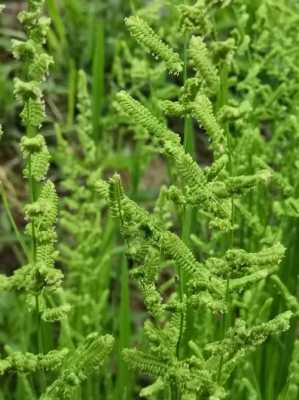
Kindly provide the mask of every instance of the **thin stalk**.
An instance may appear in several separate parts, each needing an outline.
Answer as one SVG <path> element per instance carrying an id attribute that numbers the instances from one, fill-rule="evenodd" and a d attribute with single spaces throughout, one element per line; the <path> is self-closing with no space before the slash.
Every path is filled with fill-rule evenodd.
<path id="1" fill-rule="evenodd" d="M 177 346 L 177 357 L 180 358 L 181 354 L 185 352 L 185 349 L 188 349 L 187 343 L 192 333 L 193 318 L 189 310 L 187 310 L 187 325 L 186 332 L 188 332 L 188 337 L 183 335 L 184 319 L 184 311 L 182 311 L 181 317 L 180 332 L 178 341 Z M 184 122 L 184 150 L 193 156 L 194 151 L 194 134 L 193 130 L 192 119 L 190 115 L 185 115 Z M 189 245 L 192 226 L 193 213 L 193 209 L 187 205 L 183 213 L 182 224 L 182 239 L 187 246 Z M 190 37 L 189 33 L 186 33 L 184 43 L 184 65 L 183 80 L 185 85 L 188 78 L 188 48 Z M 178 267 L 179 287 L 179 296 L 181 304 L 183 304 L 186 283 L 183 271 Z"/>
<path id="2" fill-rule="evenodd" d="M 54 26 L 59 38 L 60 42 L 62 46 L 65 44 L 66 40 L 66 34 L 65 30 L 64 23 L 60 15 L 56 0 L 47 0 L 48 11 Z"/>
<path id="3" fill-rule="evenodd" d="M 132 154 L 131 170 L 132 180 L 131 178 L 132 183 L 132 187 L 131 192 L 132 192 L 131 196 L 134 200 L 135 199 L 138 193 L 138 189 L 141 177 L 140 158 L 141 151 L 144 144 L 139 141 L 137 141 L 135 150 L 133 156 Z"/>
<path id="4" fill-rule="evenodd" d="M 100 124 L 100 119 L 102 111 L 104 98 L 104 86 L 105 64 L 105 48 L 104 23 L 101 21 L 97 21 L 97 24 L 95 28 L 94 39 L 94 49 L 92 67 L 92 117 L 93 133 L 95 142 L 98 143 L 102 136 Z"/>
<path id="5" fill-rule="evenodd" d="M 131 381 L 130 374 L 126 365 L 122 358 L 122 354 L 121 353 L 123 349 L 129 347 L 130 341 L 130 319 L 129 290 L 129 278 L 128 265 L 125 255 L 121 262 L 121 271 L 120 282 L 121 286 L 120 291 L 119 322 L 119 331 L 118 354 L 118 375 L 116 391 L 116 399 L 130 399 L 130 391 Z"/>
<path id="6" fill-rule="evenodd" d="M 127 366 L 122 358 L 122 349 L 129 347 L 130 339 L 130 316 L 129 293 L 129 276 L 128 263 L 126 257 L 124 256 L 121 262 L 120 289 L 120 298 L 119 313 L 120 315 L 118 328 L 119 336 L 117 353 L 118 371 L 118 375 L 115 394 L 114 395 L 114 399 L 130 399 L 131 381 L 129 372 Z M 118 180 L 116 187 L 117 192 L 116 194 L 120 223 L 123 227 L 124 223 L 121 207 L 121 188 Z M 126 243 L 128 248 L 130 243 Z"/>
<path id="7" fill-rule="evenodd" d="M 228 72 L 227 67 L 228 66 L 224 65 L 221 72 L 221 84 L 217 104 L 218 109 L 225 105 L 226 103 L 228 92 Z M 229 292 L 230 284 L 229 278 L 228 277 L 226 284 L 225 303 L 227 304 L 228 308 L 227 314 L 224 313 L 222 321 L 222 338 L 225 338 L 226 332 L 230 325 L 231 321 L 230 309 L 231 309 Z M 232 146 L 231 137 L 228 124 L 225 124 L 225 128 L 224 126 L 226 136 L 228 153 L 229 163 L 229 173 L 232 178 L 234 174 L 233 167 L 233 150 Z M 231 199 L 231 230 L 230 235 L 228 239 L 228 248 L 234 248 L 234 233 L 235 211 L 234 197 L 232 194 Z M 223 362 L 224 360 L 222 354 L 221 356 L 218 370 L 217 381 L 220 382 L 222 373 Z"/>
<path id="8" fill-rule="evenodd" d="M 35 297 L 36 324 L 37 326 L 37 337 L 38 353 L 44 353 L 44 344 L 41 320 L 40 309 L 40 296 L 38 293 Z M 29 176 L 29 185 L 30 199 L 33 204 L 37 200 L 38 196 L 38 185 L 35 181 L 32 173 L 32 169 L 31 156 L 29 156 L 28 164 Z M 33 219 L 31 222 L 31 233 L 32 259 L 33 267 L 35 268 L 37 260 L 37 248 L 36 229 L 35 222 Z M 40 390 L 43 391 L 46 386 L 46 382 L 45 375 L 42 370 L 39 374 L 39 378 Z M 26 128 L 26 135 L 29 137 L 34 137 L 35 133 L 35 130 L 29 123 Z M 27 119 L 29 122 L 29 114 Z M 29 107 L 26 108 L 29 109 Z"/>
<path id="9" fill-rule="evenodd" d="M 178 391 L 177 386 L 175 384 L 171 384 L 171 400 L 179 400 L 180 397 Z"/>
<path id="10" fill-rule="evenodd" d="M 67 109 L 67 115 L 66 126 L 66 130 L 70 130 L 73 126 L 74 122 L 75 106 L 76 93 L 77 77 L 76 65 L 73 59 L 71 59 L 69 63 L 68 82 L 68 88 Z"/>

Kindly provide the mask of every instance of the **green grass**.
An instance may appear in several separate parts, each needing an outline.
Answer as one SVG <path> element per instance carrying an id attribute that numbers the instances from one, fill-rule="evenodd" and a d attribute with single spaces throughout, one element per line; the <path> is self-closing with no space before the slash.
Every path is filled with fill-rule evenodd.
<path id="1" fill-rule="evenodd" d="M 299 216 L 298 151 L 299 142 L 297 49 L 299 9 L 296 0 L 228 1 L 135 1 L 29 0 L 20 3 L 20 9 L 25 10 L 18 22 L 16 9 L 8 2 L 0 17 L 0 25 L 2 145 L 0 175 L 1 194 L 0 355 L 0 400 L 115 399 L 188 400 L 298 400 L 299 394 L 298 314 L 298 220 Z M 50 18 L 49 28 L 45 22 L 45 14 Z"/>

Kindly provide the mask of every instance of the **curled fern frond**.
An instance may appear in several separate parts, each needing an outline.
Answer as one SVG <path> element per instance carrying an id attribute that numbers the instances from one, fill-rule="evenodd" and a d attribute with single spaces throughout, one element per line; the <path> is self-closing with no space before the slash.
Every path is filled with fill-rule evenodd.
<path id="1" fill-rule="evenodd" d="M 65 305 L 60 306 L 44 310 L 42 314 L 42 319 L 46 322 L 51 322 L 60 321 L 66 319 L 71 309 L 71 307 L 69 304 L 65 304 Z"/>

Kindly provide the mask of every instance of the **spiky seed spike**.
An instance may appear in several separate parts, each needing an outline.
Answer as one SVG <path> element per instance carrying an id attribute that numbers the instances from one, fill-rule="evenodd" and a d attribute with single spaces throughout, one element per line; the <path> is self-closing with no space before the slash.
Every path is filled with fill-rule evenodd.
<path id="1" fill-rule="evenodd" d="M 50 22 L 48 18 L 42 17 L 44 0 L 28 0 L 28 8 L 19 14 L 19 19 L 25 29 L 27 38 L 26 42 L 14 41 L 13 46 L 14 56 L 22 61 L 23 69 L 23 79 L 15 78 L 14 83 L 14 90 L 16 98 L 22 103 L 23 107 L 21 118 L 26 130 L 26 134 L 21 141 L 21 150 L 25 161 L 24 174 L 30 182 L 33 202 L 25 207 L 25 213 L 27 221 L 25 232 L 31 238 L 33 250 L 30 263 L 19 269 L 5 282 L 7 290 L 16 290 L 37 296 L 44 290 L 55 290 L 61 285 L 62 273 L 54 268 L 54 262 L 57 256 L 55 248 L 56 237 L 55 226 L 57 214 L 57 197 L 53 183 L 49 181 L 42 186 L 41 182 L 45 179 L 49 166 L 50 155 L 44 138 L 38 132 L 45 118 L 45 107 L 42 90 L 42 85 L 48 73 L 49 66 L 52 62 L 52 58 L 45 52 L 44 47 Z"/>
<path id="2" fill-rule="evenodd" d="M 157 359 L 151 357 L 146 354 L 136 349 L 124 349 L 122 353 L 124 359 L 131 369 L 138 370 L 146 373 L 152 376 L 157 377 L 162 375 L 166 373 L 167 369 L 167 365 L 164 364 Z"/>
<path id="3" fill-rule="evenodd" d="M 198 264 L 192 253 L 186 245 L 180 240 L 178 236 L 174 234 L 169 232 L 165 232 L 162 237 L 162 241 L 161 245 L 167 256 L 172 258 L 183 271 L 188 274 L 191 275 L 196 272 L 198 268 Z"/>
<path id="4" fill-rule="evenodd" d="M 181 117 L 183 116 L 185 112 L 185 108 L 184 107 L 181 103 L 177 101 L 164 100 L 159 103 L 164 113 L 165 114 L 171 116 Z"/>
<path id="5" fill-rule="evenodd" d="M 95 185 L 95 190 L 100 196 L 102 198 L 106 200 L 109 198 L 109 184 L 106 182 L 102 180 L 98 180 Z"/>
<path id="6" fill-rule="evenodd" d="M 200 74 L 204 79 L 209 87 L 215 92 L 218 90 L 219 84 L 219 79 L 216 68 L 213 65 L 210 59 L 207 48 L 201 37 L 196 36 L 192 36 L 190 42 L 189 53 L 192 60 L 195 68 Z"/>
<path id="7" fill-rule="evenodd" d="M 125 91 L 122 91 L 117 94 L 116 99 L 121 107 L 121 108 L 127 115 L 132 123 L 139 125 L 147 129 L 149 133 L 159 140 L 165 141 L 167 140 L 177 144 L 180 142 L 178 135 L 169 130 L 145 107 L 139 102 L 134 99 Z"/>
<path id="8" fill-rule="evenodd" d="M 145 20 L 140 17 L 136 16 L 132 16 L 124 20 L 132 36 L 147 50 L 151 53 L 161 58 L 165 62 L 167 67 L 170 71 L 174 73 L 178 73 L 182 72 L 183 68 L 183 64 L 181 59 L 179 55 L 161 40 L 161 39 L 153 30 L 147 23 Z"/>
<path id="9" fill-rule="evenodd" d="M 194 161 L 192 157 L 183 150 L 182 146 L 176 146 L 176 147 L 171 144 L 166 143 L 165 147 L 166 155 L 173 161 L 177 168 L 181 178 L 183 186 L 188 187 L 193 193 L 206 185 L 207 181 L 203 171 L 198 164 Z"/>
<path id="10" fill-rule="evenodd" d="M 204 128 L 212 141 L 212 147 L 216 158 L 219 158 L 224 152 L 224 134 L 223 130 L 219 125 L 214 115 L 212 105 L 209 99 L 203 94 L 199 93 L 196 98 L 192 106 L 192 110 L 194 117 Z"/>

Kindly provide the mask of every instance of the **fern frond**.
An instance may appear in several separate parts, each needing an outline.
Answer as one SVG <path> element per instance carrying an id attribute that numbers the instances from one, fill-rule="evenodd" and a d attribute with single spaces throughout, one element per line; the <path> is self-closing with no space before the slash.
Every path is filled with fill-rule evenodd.
<path id="1" fill-rule="evenodd" d="M 219 83 L 219 79 L 216 68 L 212 64 L 207 48 L 204 42 L 201 37 L 197 36 L 192 36 L 190 42 L 189 53 L 192 60 L 195 68 L 198 72 L 203 78 L 206 82 L 209 88 L 214 92 L 218 91 Z"/>
<path id="2" fill-rule="evenodd" d="M 41 400 L 52 400 L 56 399 L 71 400 L 77 387 L 89 377 L 93 372 L 98 370 L 104 362 L 107 357 L 112 350 L 114 342 L 113 337 L 109 335 L 101 336 L 96 333 L 94 334 L 90 334 L 76 350 L 71 354 L 65 362 L 61 375 L 47 388 L 45 393 L 41 396 Z"/>
<path id="3" fill-rule="evenodd" d="M 58 212 L 58 198 L 54 184 L 49 180 L 43 185 L 38 201 L 42 207 L 44 207 L 42 220 L 42 224 L 47 227 L 51 227 L 56 223 Z"/>
<path id="4" fill-rule="evenodd" d="M 139 102 L 134 99 L 125 91 L 122 91 L 117 94 L 116 98 L 121 108 L 128 116 L 132 123 L 139 125 L 147 129 L 149 133 L 153 135 L 158 141 L 161 140 L 162 142 L 169 141 L 177 145 L 180 141 L 178 135 L 169 130 L 145 107 Z"/>
<path id="5" fill-rule="evenodd" d="M 132 16 L 124 20 L 132 36 L 148 51 L 156 56 L 161 58 L 165 62 L 167 67 L 170 71 L 174 73 L 178 73 L 182 72 L 183 64 L 181 60 L 179 55 L 161 40 L 160 38 L 147 23 L 145 20 L 140 17 L 136 16 Z"/>
<path id="6" fill-rule="evenodd" d="M 199 93 L 196 98 L 192 106 L 192 109 L 194 117 L 203 127 L 211 139 L 212 141 L 212 147 L 216 158 L 219 158 L 224 152 L 224 134 L 223 130 L 219 125 L 213 112 L 212 104 L 208 98 L 204 95 Z"/>
<path id="7" fill-rule="evenodd" d="M 210 258 L 205 261 L 207 269 L 217 275 L 227 278 L 236 278 L 255 271 L 259 271 L 263 268 L 270 268 L 279 265 L 283 258 L 285 253 L 285 248 L 279 243 L 255 253 L 249 253 L 242 249 L 229 249 L 222 258 Z"/>
<path id="8" fill-rule="evenodd" d="M 180 24 L 184 32 L 188 32 L 192 34 L 198 34 L 202 35 L 207 34 L 211 31 L 212 25 L 209 18 L 207 18 L 207 12 L 206 7 L 204 1 L 198 0 L 192 5 L 184 4 L 177 6 L 180 14 Z"/>
<path id="9" fill-rule="evenodd" d="M 178 170 L 180 179 L 182 180 L 182 184 L 187 187 L 191 193 L 193 193 L 206 185 L 207 181 L 203 171 L 190 155 L 185 152 L 181 146 L 174 146 L 167 144 L 165 148 L 166 155 L 172 160 Z"/>
<path id="10" fill-rule="evenodd" d="M 60 306 L 44 310 L 42 314 L 42 319 L 46 322 L 51 322 L 60 321 L 66 319 L 71 309 L 71 307 L 69 304 L 65 304 Z"/>
<path id="11" fill-rule="evenodd" d="M 243 322 L 239 322 L 235 328 L 231 330 L 230 337 L 226 339 L 213 350 L 219 353 L 225 352 L 225 357 L 228 358 L 223 367 L 223 382 L 227 381 L 233 371 L 244 358 L 249 353 L 253 351 L 264 342 L 269 336 L 279 334 L 288 330 L 290 326 L 290 321 L 293 316 L 293 312 L 287 311 L 280 314 L 271 320 L 248 329 Z"/>
<path id="12" fill-rule="evenodd" d="M 131 369 L 144 372 L 151 376 L 156 377 L 162 376 L 167 373 L 168 366 L 164 363 L 161 362 L 157 359 L 149 356 L 145 353 L 136 349 L 125 349 L 122 353 L 125 361 Z"/>
<path id="13" fill-rule="evenodd" d="M 170 232 L 166 232 L 162 234 L 161 246 L 166 256 L 174 260 L 178 267 L 179 267 L 187 274 L 191 276 L 198 270 L 199 266 L 198 262 L 197 262 L 192 253 L 189 249 L 182 241 L 178 236 Z"/>
<path id="14" fill-rule="evenodd" d="M 0 376 L 7 372 L 22 373 L 33 373 L 37 371 L 45 370 L 52 371 L 57 369 L 61 367 L 68 353 L 68 349 L 63 349 L 61 350 L 53 350 L 46 354 L 34 354 L 27 352 L 25 353 L 9 351 L 10 354 L 4 359 L 0 359 Z"/>
<path id="15" fill-rule="evenodd" d="M 159 102 L 159 104 L 163 111 L 163 113 L 167 115 L 168 116 L 180 117 L 184 116 L 185 110 L 185 108 L 180 102 L 176 101 L 167 100 L 163 100 Z"/>

